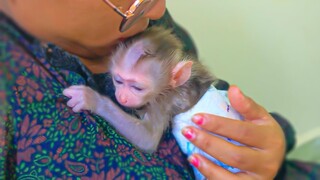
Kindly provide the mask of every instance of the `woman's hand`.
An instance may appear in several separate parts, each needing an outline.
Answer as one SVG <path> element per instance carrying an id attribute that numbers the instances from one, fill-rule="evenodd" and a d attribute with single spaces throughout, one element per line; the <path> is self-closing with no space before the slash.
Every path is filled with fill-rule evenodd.
<path id="1" fill-rule="evenodd" d="M 209 179 L 273 179 L 275 176 L 283 160 L 285 152 L 285 140 L 283 132 L 279 125 L 265 109 L 248 97 L 244 96 L 236 86 L 231 86 L 228 92 L 231 105 L 244 117 L 244 121 L 239 121 L 213 115 L 207 114 L 197 114 L 193 117 L 193 121 L 200 126 L 203 130 L 193 127 L 184 128 L 182 132 L 190 141 L 213 157 L 229 165 L 240 169 L 242 172 L 235 174 L 229 172 L 221 167 L 216 165 L 199 154 L 194 154 L 189 157 L 189 161 L 202 173 Z M 208 131 L 226 137 L 230 138 L 245 145 L 246 146 L 237 146 L 208 133 Z"/>

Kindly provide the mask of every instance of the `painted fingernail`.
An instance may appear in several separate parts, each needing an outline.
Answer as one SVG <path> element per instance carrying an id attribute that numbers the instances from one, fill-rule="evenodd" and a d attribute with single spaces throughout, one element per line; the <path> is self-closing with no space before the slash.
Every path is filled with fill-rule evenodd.
<path id="1" fill-rule="evenodd" d="M 195 134 L 193 130 L 189 128 L 185 128 L 182 130 L 182 134 L 189 140 L 191 140 L 195 138 Z"/>
<path id="2" fill-rule="evenodd" d="M 194 120 L 192 121 L 198 125 L 203 125 L 204 121 L 204 117 L 200 115 L 195 115 L 196 116 L 193 116 L 192 120 Z"/>
<path id="3" fill-rule="evenodd" d="M 191 155 L 192 156 L 189 156 L 188 160 L 194 167 L 198 168 L 200 166 L 200 162 L 199 159 Z"/>

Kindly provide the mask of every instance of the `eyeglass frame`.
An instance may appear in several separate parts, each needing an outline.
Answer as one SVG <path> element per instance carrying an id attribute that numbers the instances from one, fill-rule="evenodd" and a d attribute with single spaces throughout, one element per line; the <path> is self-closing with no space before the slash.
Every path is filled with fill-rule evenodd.
<path id="1" fill-rule="evenodd" d="M 154 1 L 152 0 L 135 0 L 135 2 L 131 5 L 127 11 L 122 11 L 121 8 L 120 8 L 116 6 L 109 0 L 103 0 L 106 4 L 110 6 L 113 10 L 123 18 L 120 25 L 119 30 L 121 32 L 123 32 L 129 29 L 139 17 L 137 17 L 137 19 L 129 24 L 128 27 L 125 26 L 127 22 L 129 22 L 128 20 L 136 15 L 135 13 L 137 9 L 138 9 L 140 5 L 144 5 L 142 4 L 148 2 L 150 3 Z M 136 16 L 140 16 L 144 14 L 142 13 L 143 14 L 139 14 Z M 125 27 L 127 28 L 124 28 Z"/>

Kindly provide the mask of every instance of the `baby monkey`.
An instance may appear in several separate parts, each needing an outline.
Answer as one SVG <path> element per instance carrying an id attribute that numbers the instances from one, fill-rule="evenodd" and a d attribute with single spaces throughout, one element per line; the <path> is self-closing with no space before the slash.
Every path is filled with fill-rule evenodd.
<path id="1" fill-rule="evenodd" d="M 184 152 L 189 155 L 195 151 L 209 157 L 192 145 L 181 133 L 181 129 L 186 126 L 192 124 L 191 120 L 191 116 L 197 112 L 206 112 L 241 120 L 241 116 L 230 107 L 225 92 L 220 92 L 211 85 L 215 79 L 213 75 L 198 61 L 192 59 L 183 53 L 183 46 L 180 40 L 169 31 L 161 27 L 152 27 L 132 39 L 120 44 L 111 57 L 109 68 L 115 88 L 115 95 L 118 102 L 124 106 L 133 109 L 137 116 L 133 116 L 126 113 L 113 102 L 109 97 L 103 96 L 86 86 L 72 86 L 64 90 L 63 94 L 71 99 L 66 103 L 76 112 L 83 110 L 88 110 L 102 117 L 118 130 L 122 135 L 139 148 L 147 152 L 151 152 L 155 151 L 164 132 L 168 127 L 171 122 L 173 126 L 173 132 L 179 144 Z M 233 172 L 239 172 L 239 170 L 230 166 L 226 165 L 212 157 L 209 158 L 214 161 L 219 165 Z M 195 172 L 197 179 L 204 179 L 197 171 Z M 229 139 L 225 139 L 235 144 L 240 145 L 240 144 Z"/>

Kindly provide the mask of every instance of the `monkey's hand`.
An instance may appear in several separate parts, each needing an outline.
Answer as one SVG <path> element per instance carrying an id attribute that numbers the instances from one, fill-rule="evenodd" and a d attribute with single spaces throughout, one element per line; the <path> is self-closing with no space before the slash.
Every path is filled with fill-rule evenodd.
<path id="1" fill-rule="evenodd" d="M 63 94 L 71 99 L 67 103 L 68 106 L 72 108 L 74 112 L 78 112 L 82 110 L 89 110 L 95 113 L 103 118 L 107 121 L 113 126 L 125 137 L 132 143 L 134 144 L 142 150 L 147 152 L 151 152 L 155 151 L 163 134 L 164 126 L 159 126 L 159 124 L 154 125 L 148 120 L 142 120 L 130 115 L 125 112 L 114 103 L 107 97 L 101 95 L 90 88 L 82 85 L 67 87 L 63 92 Z M 152 129 L 152 125 L 157 127 Z"/>
<path id="2" fill-rule="evenodd" d="M 101 95 L 89 87 L 82 85 L 73 85 L 75 86 L 71 86 L 63 91 L 63 95 L 64 95 L 70 98 L 67 103 L 68 106 L 71 107 L 74 112 L 79 112 L 82 110 L 88 110 L 95 113 L 97 112 L 97 107 L 99 107 L 99 103 L 101 99 Z"/>

